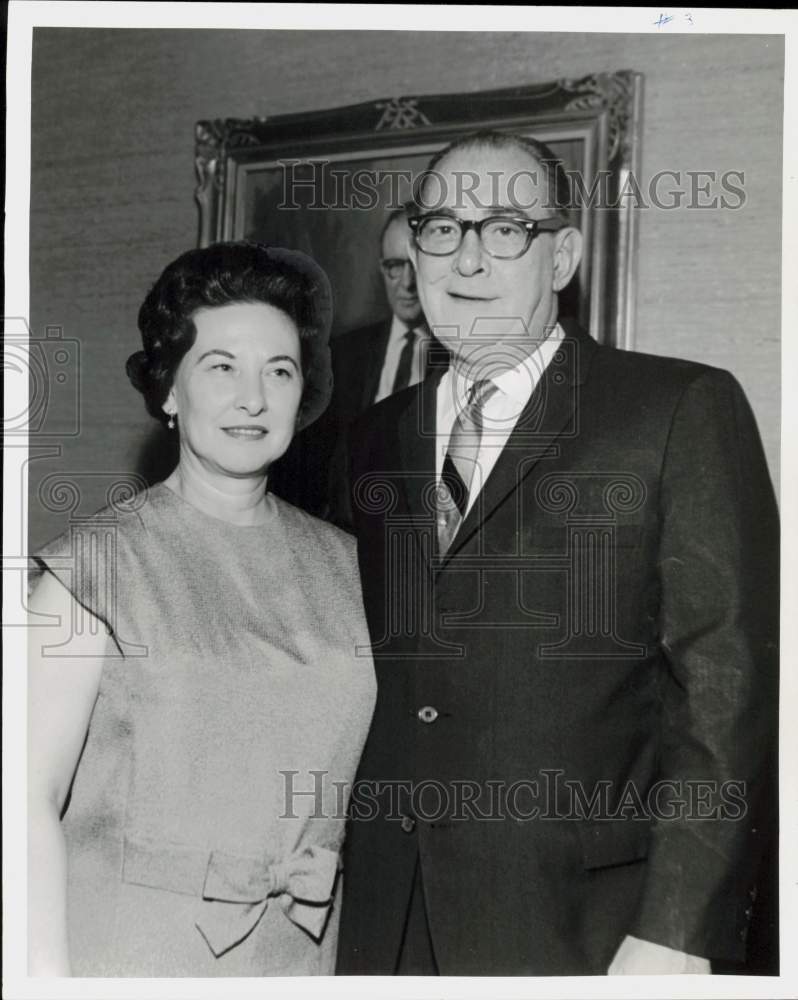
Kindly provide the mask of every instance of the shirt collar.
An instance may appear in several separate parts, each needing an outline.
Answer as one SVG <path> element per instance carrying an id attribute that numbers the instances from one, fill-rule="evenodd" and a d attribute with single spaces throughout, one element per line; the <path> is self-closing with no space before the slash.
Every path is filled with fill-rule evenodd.
<path id="1" fill-rule="evenodd" d="M 565 335 L 561 325 L 557 323 L 548 337 L 537 345 L 534 351 L 522 359 L 515 367 L 506 370 L 492 379 L 501 393 L 513 401 L 523 405 L 527 402 L 541 378 L 544 371 L 556 352 Z M 448 372 L 449 377 L 454 379 L 460 407 L 465 404 L 475 380 L 464 377 L 457 377 L 455 368 L 451 365 Z"/>
<path id="2" fill-rule="evenodd" d="M 417 323 L 412 326 L 401 320 L 393 313 L 390 330 L 389 339 L 394 340 L 403 339 L 410 329 L 414 330 L 418 336 L 426 336 L 428 328 L 425 321 L 422 316 Z"/>

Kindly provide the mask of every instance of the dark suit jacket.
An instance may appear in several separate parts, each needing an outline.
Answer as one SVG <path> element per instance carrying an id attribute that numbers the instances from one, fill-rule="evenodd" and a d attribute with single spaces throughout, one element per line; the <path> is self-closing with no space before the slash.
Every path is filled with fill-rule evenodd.
<path id="1" fill-rule="evenodd" d="M 744 394 L 730 374 L 707 366 L 611 349 L 572 329 L 543 377 L 442 564 L 433 555 L 435 379 L 379 403 L 354 428 L 351 444 L 354 523 L 379 685 L 376 710 L 355 789 L 347 838 L 338 972 L 393 973 L 416 859 L 420 856 L 430 929 L 441 974 L 604 974 L 623 936 L 630 934 L 696 955 L 739 962 L 744 954 L 762 832 L 762 795 L 776 731 L 778 580 L 776 507 L 756 427 Z"/>
<path id="2" fill-rule="evenodd" d="M 354 420 L 373 404 L 378 389 L 393 317 L 392 316 L 336 338 L 333 344 L 333 368 L 335 395 L 336 418 L 340 426 L 348 430 Z"/>

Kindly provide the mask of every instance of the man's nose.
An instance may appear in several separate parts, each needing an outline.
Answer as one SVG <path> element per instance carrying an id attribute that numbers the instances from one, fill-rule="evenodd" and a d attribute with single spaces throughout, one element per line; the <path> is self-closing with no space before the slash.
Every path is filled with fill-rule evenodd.
<path id="1" fill-rule="evenodd" d="M 486 269 L 487 257 L 479 237 L 474 229 L 470 229 L 464 235 L 460 246 L 455 254 L 453 265 L 454 269 L 464 275 L 474 274 Z"/>
<path id="2" fill-rule="evenodd" d="M 406 261 L 402 270 L 400 281 L 400 287 L 407 292 L 415 292 L 416 288 L 416 280 L 415 271 L 410 261 Z"/>

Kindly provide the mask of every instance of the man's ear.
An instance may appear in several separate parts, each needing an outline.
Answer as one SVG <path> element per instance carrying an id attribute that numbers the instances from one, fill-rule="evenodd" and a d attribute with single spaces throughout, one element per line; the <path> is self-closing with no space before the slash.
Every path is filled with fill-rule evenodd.
<path id="1" fill-rule="evenodd" d="M 583 244 L 582 234 L 578 229 L 568 226 L 554 233 L 555 242 L 553 268 L 553 290 L 559 292 L 567 286 L 577 269 L 581 260 Z"/>

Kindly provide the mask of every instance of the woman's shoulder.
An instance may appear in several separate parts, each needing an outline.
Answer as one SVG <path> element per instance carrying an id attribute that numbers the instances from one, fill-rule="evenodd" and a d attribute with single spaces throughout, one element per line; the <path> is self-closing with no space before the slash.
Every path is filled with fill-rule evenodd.
<path id="1" fill-rule="evenodd" d="M 146 534 L 154 518 L 158 517 L 164 505 L 164 485 L 160 483 L 134 492 L 128 490 L 116 496 L 109 496 L 107 504 L 88 516 L 71 516 L 67 528 L 31 553 L 35 557 L 43 557 L 70 549 L 74 543 L 75 538 L 97 537 L 111 533 L 120 537 L 129 537 L 133 539 Z"/>
<path id="2" fill-rule="evenodd" d="M 100 567 L 116 566 L 121 553 L 143 552 L 151 526 L 162 514 L 162 509 L 166 501 L 163 483 L 137 491 L 127 490 L 108 496 L 108 503 L 90 515 L 78 516 L 73 513 L 66 527 L 46 543 L 31 550 L 28 559 L 29 580 L 28 591 L 32 591 L 45 571 L 49 570 L 72 590 L 69 580 L 80 578 L 86 580 L 96 575 Z"/>
<path id="3" fill-rule="evenodd" d="M 321 546 L 328 550 L 337 550 L 350 559 L 355 559 L 356 541 L 353 535 L 334 525 L 272 494 L 272 500 L 287 531 L 291 533 L 300 545 Z"/>

